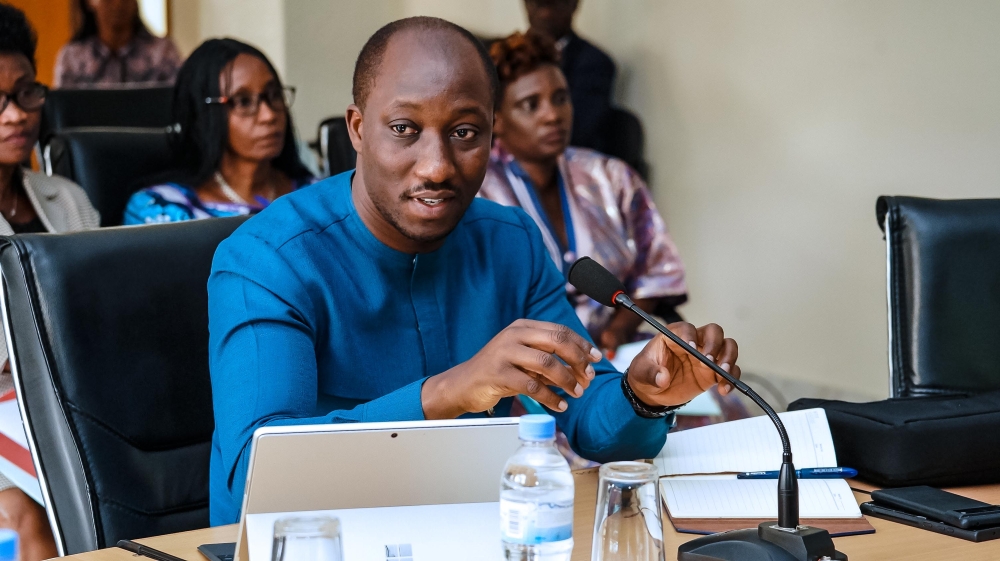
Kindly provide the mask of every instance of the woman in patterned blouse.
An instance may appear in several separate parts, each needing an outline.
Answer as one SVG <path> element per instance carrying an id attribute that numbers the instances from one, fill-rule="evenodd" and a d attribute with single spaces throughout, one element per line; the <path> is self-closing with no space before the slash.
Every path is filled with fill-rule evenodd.
<path id="1" fill-rule="evenodd" d="M 480 195 L 501 204 L 521 207 L 536 221 L 554 264 L 565 273 L 579 256 L 592 256 L 624 282 L 639 307 L 672 321 L 679 319 L 673 307 L 686 301 L 684 271 L 675 246 L 642 178 L 622 160 L 587 149 L 569 146 L 573 111 L 566 80 L 558 64 L 558 53 L 550 40 L 529 31 L 524 35 L 517 33 L 493 44 L 491 51 L 503 91 L 495 117 L 495 144 Z M 571 290 L 569 295 L 581 320 L 597 343 L 608 352 L 635 338 L 640 320 L 633 314 L 607 308 Z"/>
<path id="2" fill-rule="evenodd" d="M 136 0 L 79 0 L 83 24 L 70 43 L 63 47 L 57 57 L 54 87 L 59 88 L 90 88 L 130 86 L 168 86 L 172 84 L 182 61 L 172 40 L 153 36 L 141 21 Z"/>
<path id="3" fill-rule="evenodd" d="M 276 198 L 311 182 L 314 178 L 299 159 L 289 107 L 293 99 L 294 89 L 283 87 L 274 68 L 263 53 L 251 46 L 232 39 L 210 39 L 197 48 L 181 68 L 174 92 L 173 113 L 179 130 L 174 143 L 176 169 L 154 185 L 133 195 L 127 204 L 124 221 L 126 225 L 172 222 L 195 219 L 253 214 L 261 210 Z"/>

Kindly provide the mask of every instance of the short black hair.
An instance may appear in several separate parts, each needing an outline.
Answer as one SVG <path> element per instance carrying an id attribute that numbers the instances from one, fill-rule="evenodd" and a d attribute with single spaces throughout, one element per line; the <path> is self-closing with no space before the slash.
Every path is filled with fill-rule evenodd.
<path id="1" fill-rule="evenodd" d="M 367 41 L 359 53 L 354 70 L 352 92 L 355 105 L 364 110 L 367 99 L 374 86 L 377 74 L 389 42 L 399 32 L 413 29 L 422 30 L 447 30 L 456 32 L 474 46 L 481 61 L 483 69 L 489 81 L 494 108 L 499 100 L 500 88 L 495 66 L 484 44 L 465 28 L 441 18 L 422 16 L 417 16 L 394 21 L 377 30 Z"/>
<path id="2" fill-rule="evenodd" d="M 220 75 L 231 70 L 233 61 L 242 53 L 260 59 L 282 85 L 278 73 L 263 52 L 250 45 L 234 39 L 208 39 L 194 50 L 180 68 L 174 87 L 172 112 L 176 132 L 170 137 L 176 169 L 148 180 L 149 185 L 169 181 L 194 186 L 201 185 L 213 176 L 218 169 L 228 142 L 228 109 L 222 104 L 206 104 L 206 98 L 216 98 L 230 94 L 220 89 Z M 294 127 L 290 111 L 286 111 L 286 132 L 282 151 L 272 162 L 273 167 L 285 173 L 290 179 L 301 182 L 311 179 L 311 174 L 301 161 L 296 144 Z"/>
<path id="3" fill-rule="evenodd" d="M 34 70 L 36 67 L 35 56 L 37 41 L 37 37 L 32 27 L 22 11 L 8 4 L 0 3 L 0 54 L 23 54 L 29 61 Z"/>

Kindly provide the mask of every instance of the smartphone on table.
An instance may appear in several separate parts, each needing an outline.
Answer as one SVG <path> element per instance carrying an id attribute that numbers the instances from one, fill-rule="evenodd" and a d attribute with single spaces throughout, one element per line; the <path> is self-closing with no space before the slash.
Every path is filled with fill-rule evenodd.
<path id="1" fill-rule="evenodd" d="M 1000 507 L 927 486 L 916 486 L 873 491 L 870 496 L 877 505 L 916 514 L 966 530 L 1000 526 Z"/>

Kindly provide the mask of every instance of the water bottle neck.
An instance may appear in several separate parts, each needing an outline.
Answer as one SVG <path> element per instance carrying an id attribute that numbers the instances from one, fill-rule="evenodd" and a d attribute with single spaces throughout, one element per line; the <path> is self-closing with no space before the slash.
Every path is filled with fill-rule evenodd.
<path id="1" fill-rule="evenodd" d="M 521 447 L 540 448 L 551 447 L 555 445 L 555 440 L 553 437 L 552 439 L 540 440 L 521 440 Z"/>

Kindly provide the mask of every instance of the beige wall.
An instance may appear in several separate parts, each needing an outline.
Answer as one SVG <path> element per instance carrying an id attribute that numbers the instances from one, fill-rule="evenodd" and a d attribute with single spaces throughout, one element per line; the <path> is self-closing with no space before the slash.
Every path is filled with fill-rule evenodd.
<path id="1" fill-rule="evenodd" d="M 1000 197 L 1000 4 L 993 2 L 879 1 L 789 2 L 646 2 L 630 11 L 608 11 L 609 20 L 595 34 L 620 60 L 626 80 L 618 88 L 625 104 L 639 111 L 645 121 L 657 195 L 688 265 L 693 303 L 685 311 L 694 320 L 719 322 L 740 340 L 746 368 L 782 377 L 797 378 L 880 396 L 887 394 L 884 245 L 874 219 L 874 201 L 879 194 L 908 194 L 939 197 Z"/>
<path id="2" fill-rule="evenodd" d="M 183 56 L 187 56 L 202 41 L 200 19 L 200 0 L 170 0 L 169 9 L 169 32 L 170 36 L 177 46 Z"/>
<path id="3" fill-rule="evenodd" d="M 525 28 L 527 24 L 522 0 L 444 0 L 402 0 L 404 17 L 421 15 L 441 17 L 463 26 L 480 36 L 500 36 L 508 34 L 514 30 Z"/>
<path id="4" fill-rule="evenodd" d="M 402 0 L 353 1 L 339 0 L 286 0 L 284 15 L 287 27 L 286 50 L 289 63 L 285 82 L 296 86 L 298 90 L 293 115 L 302 138 L 312 139 L 316 137 L 318 124 L 323 118 L 344 114 L 346 107 L 352 102 L 351 84 L 355 59 L 362 46 L 369 36 L 386 23 L 402 16 Z"/>
<path id="5" fill-rule="evenodd" d="M 263 51 L 282 75 L 286 75 L 286 46 L 285 42 L 287 26 L 284 19 L 285 0 L 172 0 L 170 10 L 171 34 L 183 54 L 187 55 L 205 39 L 216 37 L 231 37 L 252 44 Z"/>
<path id="6" fill-rule="evenodd" d="M 640 114 L 647 132 L 647 156 L 653 167 L 652 186 L 688 267 L 691 301 L 682 311 L 694 322 L 717 321 L 739 340 L 744 368 L 766 375 L 836 388 L 876 398 L 887 394 L 883 241 L 874 220 L 875 197 L 887 193 L 947 197 L 1000 197 L 1000 3 L 987 0 L 835 0 L 583 0 L 576 24 L 580 32 L 608 50 L 619 65 L 618 102 Z M 275 37 L 277 22 L 284 18 L 284 50 L 263 45 L 271 56 L 283 53 L 288 82 L 301 88 L 295 110 L 300 129 L 309 137 L 320 118 L 341 113 L 350 100 L 350 79 L 355 56 L 370 32 L 396 17 L 422 14 L 446 17 L 484 35 L 500 35 L 526 25 L 520 0 L 284 0 L 283 14 L 272 21 L 253 10 L 239 9 L 252 17 L 230 19 L 225 30 L 253 29 L 253 36 Z M 222 15 L 236 0 L 200 0 L 221 8 L 200 12 Z"/>

